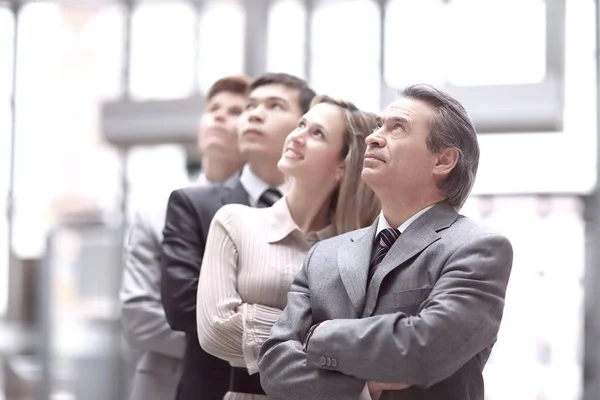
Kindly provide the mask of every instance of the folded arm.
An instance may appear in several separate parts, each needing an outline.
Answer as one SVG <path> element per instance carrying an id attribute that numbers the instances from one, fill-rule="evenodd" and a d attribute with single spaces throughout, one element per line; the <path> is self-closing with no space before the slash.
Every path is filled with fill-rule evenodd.
<path id="1" fill-rule="evenodd" d="M 150 215 L 146 213 L 137 213 L 132 225 L 125 248 L 123 278 L 120 291 L 121 321 L 124 336 L 127 342 L 131 347 L 139 350 L 159 353 L 176 358 L 182 358 L 185 348 L 185 338 L 183 333 L 172 331 L 167 322 L 160 295 L 160 279 L 161 275 L 160 258 L 160 245 L 159 240 L 149 221 Z"/>
<path id="2" fill-rule="evenodd" d="M 215 216 L 210 228 L 198 286 L 197 299 L 197 327 L 198 337 L 202 348 L 213 355 L 237 365 L 244 362 L 250 373 L 258 372 L 258 354 L 260 347 L 266 339 L 272 326 L 276 321 L 281 311 L 278 309 L 257 304 L 248 304 L 244 303 L 237 289 L 238 251 L 236 244 L 235 230 L 232 225 L 232 216 L 225 205 Z"/>
<path id="3" fill-rule="evenodd" d="M 269 338 L 262 347 L 260 351 L 260 369 L 262 386 L 269 397 L 276 400 L 333 399 L 358 399 L 366 384 L 365 380 L 358 379 L 338 372 L 317 368 L 306 364 L 306 354 L 303 350 L 303 343 L 309 330 L 314 323 L 312 315 L 310 300 L 310 291 L 308 283 L 308 267 L 311 257 L 318 245 L 318 243 L 308 254 L 302 269 L 295 279 L 288 294 L 288 302 L 279 319 L 273 327 Z"/>
<path id="4" fill-rule="evenodd" d="M 400 312 L 354 320 L 332 320 L 317 328 L 311 338 L 308 348 L 307 364 L 317 368 L 328 369 L 332 367 L 321 365 L 320 358 L 324 355 L 337 358 L 337 370 L 357 378 L 385 382 L 401 382 L 428 387 L 447 378 L 478 353 L 495 342 L 503 312 L 505 294 L 512 263 L 512 248 L 507 239 L 499 235 L 488 235 L 476 239 L 462 246 L 448 260 L 439 278 L 417 316 L 410 317 Z"/>

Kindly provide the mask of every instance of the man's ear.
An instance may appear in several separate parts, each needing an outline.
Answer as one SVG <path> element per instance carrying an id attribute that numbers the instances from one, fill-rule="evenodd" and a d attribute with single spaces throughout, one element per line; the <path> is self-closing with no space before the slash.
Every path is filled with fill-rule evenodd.
<path id="1" fill-rule="evenodd" d="M 438 177 L 443 177 L 447 176 L 451 172 L 458 162 L 460 155 L 458 149 L 453 147 L 449 147 L 442 150 L 438 153 L 435 162 L 433 170 L 433 174 Z"/>

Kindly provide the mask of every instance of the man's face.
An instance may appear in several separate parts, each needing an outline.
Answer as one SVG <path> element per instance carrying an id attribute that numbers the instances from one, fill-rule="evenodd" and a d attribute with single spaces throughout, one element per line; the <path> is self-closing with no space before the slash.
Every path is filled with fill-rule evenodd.
<path id="1" fill-rule="evenodd" d="M 198 140 L 200 150 L 202 155 L 208 158 L 217 156 L 225 158 L 238 159 L 242 157 L 239 151 L 237 140 L 237 125 L 239 117 L 243 110 L 245 103 L 245 96 L 231 92 L 224 91 L 216 94 L 206 103 L 200 122 Z"/>
<path id="2" fill-rule="evenodd" d="M 426 141 L 430 133 L 430 120 L 433 111 L 430 105 L 423 102 L 407 98 L 401 98 L 386 108 L 381 115 L 382 126 L 366 138 L 367 148 L 365 155 L 362 177 L 367 184 L 374 189 L 391 187 L 399 189 L 411 190 L 411 193 L 423 187 L 435 187 L 433 169 L 436 162 L 436 155 L 429 150 Z"/>
<path id="3" fill-rule="evenodd" d="M 294 130 L 303 112 L 300 105 L 299 96 L 299 91 L 280 84 L 269 84 L 254 89 L 248 96 L 245 109 L 239 120 L 238 126 L 239 144 L 241 152 L 251 161 L 256 157 L 272 160 L 274 169 L 282 153 L 284 142 L 288 134 Z"/>

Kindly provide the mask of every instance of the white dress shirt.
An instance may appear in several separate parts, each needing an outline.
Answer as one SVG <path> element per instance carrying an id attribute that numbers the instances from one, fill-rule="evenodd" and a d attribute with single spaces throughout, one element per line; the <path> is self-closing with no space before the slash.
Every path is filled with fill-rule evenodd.
<path id="1" fill-rule="evenodd" d="M 397 228 L 402 234 L 408 227 L 411 224 L 427 211 L 432 208 L 435 204 L 433 204 L 417 212 L 398 227 Z M 376 237 L 382 230 L 391 228 L 389 223 L 385 217 L 382 210 L 379 217 L 379 219 L 376 233 Z"/>
<path id="2" fill-rule="evenodd" d="M 191 182 L 192 185 L 205 186 L 211 185 L 216 183 L 208 180 L 206 176 L 203 172 L 200 172 L 197 177 L 193 182 Z M 233 187 L 239 174 L 239 172 L 237 171 L 224 182 L 222 184 L 229 187 Z"/>
<path id="3" fill-rule="evenodd" d="M 255 207 L 264 191 L 270 188 L 271 186 L 265 182 L 252 172 L 248 164 L 246 164 L 243 169 L 240 178 L 241 183 L 249 196 L 250 206 Z M 286 180 L 280 185 L 276 187 L 283 195 L 287 194 L 289 190 L 289 181 Z"/>

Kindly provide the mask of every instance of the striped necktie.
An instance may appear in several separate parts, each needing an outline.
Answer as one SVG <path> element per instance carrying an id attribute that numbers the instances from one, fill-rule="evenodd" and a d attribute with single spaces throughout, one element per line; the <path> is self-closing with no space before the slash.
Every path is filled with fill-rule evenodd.
<path id="1" fill-rule="evenodd" d="M 257 207 L 260 208 L 266 208 L 271 206 L 282 197 L 282 195 L 280 191 L 276 189 L 270 188 L 266 190 L 265 190 L 258 200 Z"/>
<path id="2" fill-rule="evenodd" d="M 371 262 L 369 270 L 369 281 L 379 265 L 389 250 L 400 235 L 399 229 L 388 228 L 381 231 L 377 236 L 376 242 L 378 246 L 374 256 Z"/>

